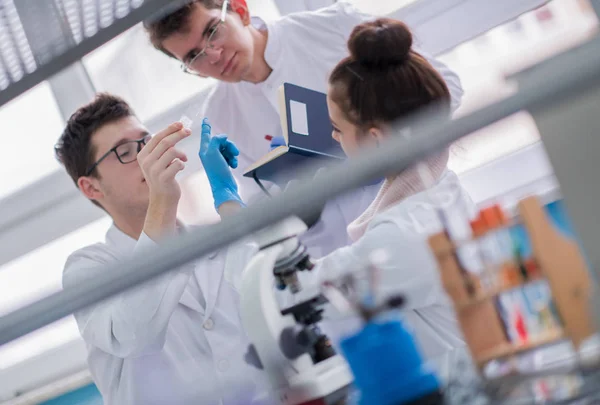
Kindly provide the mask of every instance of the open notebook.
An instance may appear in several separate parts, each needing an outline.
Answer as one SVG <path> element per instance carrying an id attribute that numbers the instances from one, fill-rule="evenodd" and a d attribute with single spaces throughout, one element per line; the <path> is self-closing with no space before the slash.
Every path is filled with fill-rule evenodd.
<path id="1" fill-rule="evenodd" d="M 346 158 L 339 145 L 332 137 L 332 127 L 329 117 L 325 94 L 285 82 L 279 89 L 279 104 L 282 130 L 286 145 L 275 148 L 261 158 L 245 170 L 244 176 L 275 182 L 286 182 L 293 178 L 292 172 L 300 166 L 312 162 L 316 159 L 337 160 Z"/>

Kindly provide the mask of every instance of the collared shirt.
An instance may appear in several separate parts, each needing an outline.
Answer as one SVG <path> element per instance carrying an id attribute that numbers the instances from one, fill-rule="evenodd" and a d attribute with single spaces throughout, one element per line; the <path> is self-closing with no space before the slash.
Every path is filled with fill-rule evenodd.
<path id="1" fill-rule="evenodd" d="M 241 325 L 239 313 L 239 295 L 233 284 L 232 278 L 241 271 L 256 250 L 251 244 L 240 243 L 174 270 L 89 308 L 74 314 L 81 334 L 87 346 L 89 367 L 106 405 L 159 405 L 167 404 L 180 405 L 215 404 L 230 405 L 253 396 L 261 378 L 259 371 L 246 364 L 243 358 L 249 343 Z M 138 241 L 126 235 L 113 225 L 106 234 L 106 241 L 80 249 L 70 256 L 65 266 L 63 277 L 63 286 L 75 286 L 84 279 L 105 270 L 102 266 L 138 252 L 153 248 L 157 245 L 143 233 Z"/>
<path id="2" fill-rule="evenodd" d="M 210 120 L 213 127 L 213 133 L 225 133 L 238 145 L 240 152 L 237 179 L 245 199 L 261 191 L 252 180 L 241 176 L 242 171 L 269 151 L 269 143 L 263 138 L 267 135 L 282 135 L 278 103 L 278 89 L 285 82 L 326 93 L 329 73 L 339 61 L 348 55 L 347 41 L 352 30 L 355 26 L 374 17 L 360 12 L 353 6 L 342 0 L 329 7 L 315 11 L 290 14 L 272 22 L 265 23 L 254 19 L 254 27 L 268 30 L 268 39 L 265 52 L 265 59 L 273 71 L 264 82 L 257 84 L 247 82 L 233 83 L 218 83 L 205 102 L 202 111 Z M 321 257 L 350 243 L 345 227 L 365 210 L 377 194 L 380 184 L 373 184 L 328 202 L 321 217 L 321 222 L 302 237 L 313 257 Z M 418 51 L 439 71 L 450 89 L 453 110 L 459 106 L 463 91 L 458 76 L 446 66 L 417 47 Z"/>

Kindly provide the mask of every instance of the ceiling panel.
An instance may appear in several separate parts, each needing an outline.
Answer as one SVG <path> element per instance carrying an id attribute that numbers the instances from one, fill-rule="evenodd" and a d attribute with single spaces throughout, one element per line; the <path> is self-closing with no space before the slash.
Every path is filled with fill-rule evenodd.
<path id="1" fill-rule="evenodd" d="M 156 13 L 165 12 L 183 2 L 181 0 L 0 0 L 0 106 L 79 59 L 91 51 L 142 20 Z"/>

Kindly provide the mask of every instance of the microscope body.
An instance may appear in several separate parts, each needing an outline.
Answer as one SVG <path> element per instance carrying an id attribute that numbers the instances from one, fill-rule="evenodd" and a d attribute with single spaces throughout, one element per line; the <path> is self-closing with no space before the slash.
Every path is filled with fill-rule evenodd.
<path id="1" fill-rule="evenodd" d="M 280 308 L 274 289 L 289 289 L 291 293 L 297 293 L 300 287 L 296 272 L 310 269 L 312 265 L 305 249 L 295 237 L 306 230 L 306 225 L 297 218 L 290 218 L 259 233 L 257 239 L 261 250 L 251 259 L 244 272 L 241 294 L 241 313 L 243 325 L 252 343 L 252 349 L 268 380 L 273 399 L 282 405 L 323 404 L 335 403 L 346 395 L 345 389 L 353 382 L 353 376 L 345 360 L 328 346 L 326 337 L 319 333 L 317 323 L 320 319 L 319 306 L 326 302 L 318 296 L 283 311 Z"/>
<path id="2" fill-rule="evenodd" d="M 295 294 L 301 289 L 298 272 L 311 270 L 312 266 L 305 248 L 296 237 L 306 231 L 306 226 L 300 219 L 292 217 L 258 233 L 256 238 L 260 248 L 244 270 L 241 294 L 241 310 L 242 322 L 251 342 L 248 361 L 263 370 L 269 382 L 271 399 L 278 405 L 310 405 L 343 403 L 348 396 L 350 386 L 360 391 L 360 405 L 442 405 L 444 400 L 437 375 L 426 366 L 412 334 L 405 327 L 401 320 L 377 320 L 377 314 L 403 306 L 403 296 L 391 297 L 382 305 L 363 307 L 358 311 L 366 321 L 364 327 L 357 333 L 342 340 L 340 345 L 345 357 L 335 353 L 327 337 L 322 334 L 318 326 L 326 299 L 319 292 L 313 295 L 303 294 L 304 300 L 281 311 L 275 292 L 275 288 Z"/>

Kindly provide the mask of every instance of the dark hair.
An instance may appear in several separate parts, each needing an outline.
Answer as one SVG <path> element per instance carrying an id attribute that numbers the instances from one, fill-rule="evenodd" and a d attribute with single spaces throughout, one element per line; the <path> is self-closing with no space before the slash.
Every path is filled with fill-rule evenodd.
<path id="1" fill-rule="evenodd" d="M 175 56 L 165 49 L 162 44 L 164 40 L 176 33 L 184 33 L 188 32 L 190 25 L 190 16 L 198 3 L 208 9 L 213 9 L 222 7 L 224 0 L 189 0 L 182 6 L 172 11 L 163 10 L 159 12 L 159 16 L 155 16 L 148 19 L 143 22 L 144 27 L 149 36 L 151 42 L 154 47 L 169 56 L 175 58 Z M 231 3 L 228 7 L 231 9 Z"/>
<path id="2" fill-rule="evenodd" d="M 409 28 L 402 22 L 387 18 L 383 18 L 364 23 L 354 28 L 348 41 L 350 56 L 342 60 L 334 69 L 329 78 L 332 99 L 341 109 L 349 121 L 363 129 L 379 124 L 390 123 L 413 112 L 422 107 L 435 102 L 439 103 L 450 112 L 450 95 L 447 85 L 441 76 L 424 57 L 412 50 L 413 38 Z"/>
<path id="3" fill-rule="evenodd" d="M 122 98 L 106 93 L 98 93 L 92 102 L 79 108 L 76 112 L 71 115 L 64 130 L 55 146 L 55 155 L 64 167 L 76 185 L 79 178 L 85 175 L 93 162 L 95 151 L 90 140 L 95 132 L 105 125 L 135 114 L 129 105 Z M 96 169 L 91 175 L 96 176 Z"/>

